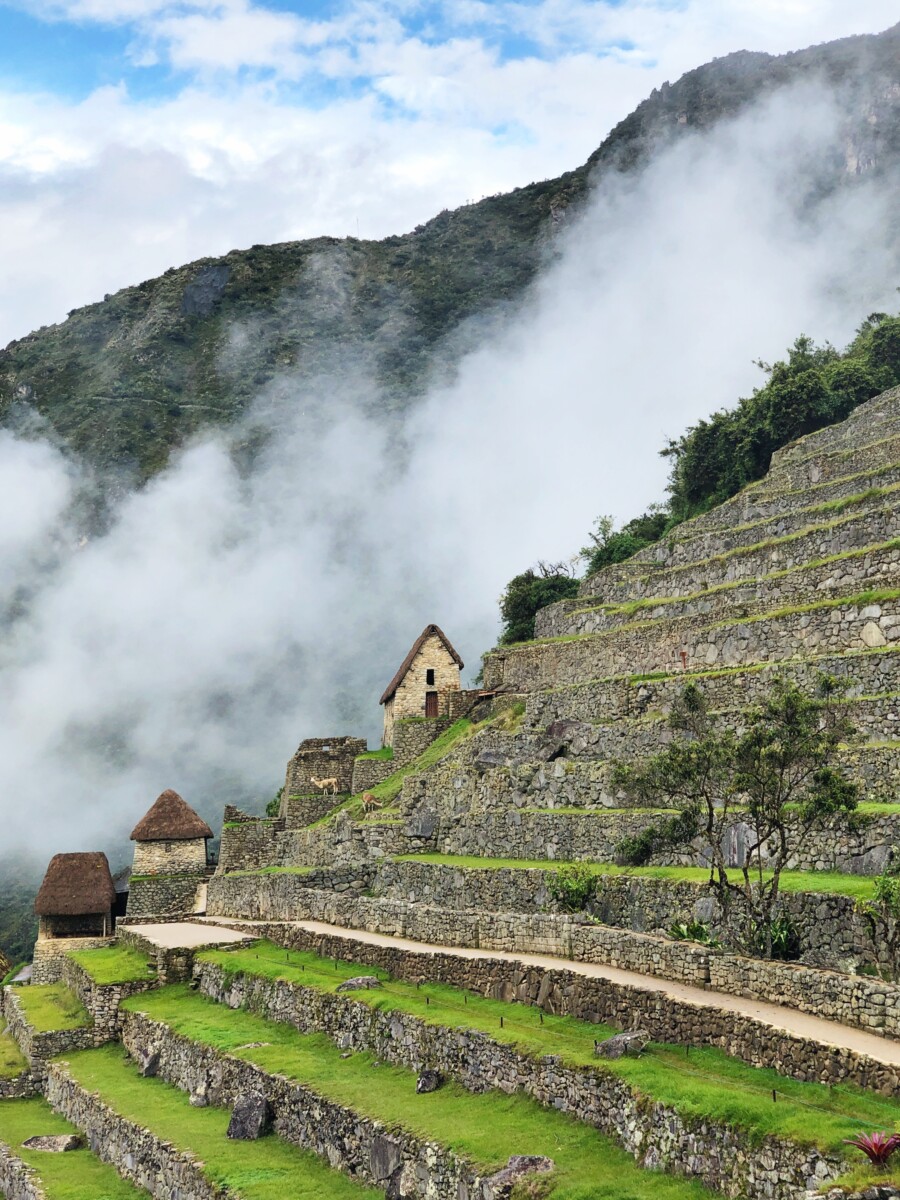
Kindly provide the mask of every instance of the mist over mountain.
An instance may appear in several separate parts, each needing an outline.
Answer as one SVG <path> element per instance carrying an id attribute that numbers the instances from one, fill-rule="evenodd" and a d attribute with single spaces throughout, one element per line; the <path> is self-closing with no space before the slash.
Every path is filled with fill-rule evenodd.
<path id="1" fill-rule="evenodd" d="M 437 620 L 463 655 L 470 678 L 497 632 L 496 598 L 507 578 L 539 557 L 570 556 L 601 511 L 625 520 L 664 494 L 666 467 L 657 454 L 667 438 L 761 382 L 753 360 L 777 358 L 800 331 L 843 345 L 867 311 L 896 308 L 900 243 L 896 185 L 900 159 L 900 26 L 878 36 L 855 38 L 781 57 L 739 53 L 700 68 L 654 94 L 609 135 L 586 165 L 562 177 L 441 215 L 414 232 L 377 243 L 328 239 L 251 249 L 176 269 L 73 314 L 0 352 L 0 493 L 8 518 L 0 529 L 0 770 L 7 848 L 14 852 L 105 848 L 122 860 L 130 828 L 163 788 L 173 786 L 214 823 L 227 800 L 257 811 L 279 786 L 284 763 L 301 737 L 354 731 L 378 739 L 378 696 L 420 628 Z"/>

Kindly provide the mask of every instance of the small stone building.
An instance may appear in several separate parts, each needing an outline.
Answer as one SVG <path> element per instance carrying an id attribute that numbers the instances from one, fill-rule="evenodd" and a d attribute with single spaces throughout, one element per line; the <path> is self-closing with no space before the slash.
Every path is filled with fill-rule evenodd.
<path id="1" fill-rule="evenodd" d="M 39 918 L 39 940 L 109 937 L 113 933 L 116 892 L 106 855 L 101 852 L 59 853 L 52 858 L 36 898 L 34 909 Z"/>
<path id="2" fill-rule="evenodd" d="M 66 956 L 70 950 L 95 948 L 110 945 L 114 935 L 116 892 L 106 855 L 102 851 L 56 854 L 49 865 L 35 901 L 34 909 L 39 918 L 39 930 L 33 956 L 32 982 L 39 984 L 54 982 L 59 979 Z"/>
<path id="3" fill-rule="evenodd" d="M 440 628 L 434 624 L 429 624 L 414 643 L 379 701 L 384 707 L 383 746 L 393 746 L 395 722 L 403 719 L 447 717 L 450 711 L 450 695 L 460 691 L 460 672 L 465 664 Z"/>
<path id="4" fill-rule="evenodd" d="M 208 868 L 207 840 L 213 836 L 212 830 L 178 793 L 170 789 L 163 792 L 132 832 L 131 838 L 136 843 L 126 913 L 130 917 L 162 917 L 185 916 L 205 911 Z"/>
<path id="5" fill-rule="evenodd" d="M 175 790 L 168 789 L 161 794 L 131 833 L 131 839 L 136 843 L 133 866 L 133 875 L 168 875 L 182 873 L 205 873 L 207 865 L 207 840 L 214 835 L 211 829 Z"/>

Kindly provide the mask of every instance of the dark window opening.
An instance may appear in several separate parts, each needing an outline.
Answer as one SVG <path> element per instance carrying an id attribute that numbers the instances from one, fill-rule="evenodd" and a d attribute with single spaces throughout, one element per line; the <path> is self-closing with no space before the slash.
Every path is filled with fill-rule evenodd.
<path id="1" fill-rule="evenodd" d="M 435 670 L 432 668 L 426 670 L 426 685 L 433 685 L 435 682 Z"/>

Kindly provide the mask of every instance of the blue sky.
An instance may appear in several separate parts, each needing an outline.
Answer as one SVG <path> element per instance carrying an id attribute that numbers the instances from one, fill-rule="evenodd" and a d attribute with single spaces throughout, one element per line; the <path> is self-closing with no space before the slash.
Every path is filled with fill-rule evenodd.
<path id="1" fill-rule="evenodd" d="M 209 0 L 0 0 L 0 316 L 0 345 L 84 303 L 181 262 L 248 244 L 325 234 L 379 237 L 408 229 L 439 210 L 573 168 L 655 86 L 713 57 L 743 48 L 780 52 L 847 34 L 879 31 L 896 18 L 891 0 L 720 0 Z"/>

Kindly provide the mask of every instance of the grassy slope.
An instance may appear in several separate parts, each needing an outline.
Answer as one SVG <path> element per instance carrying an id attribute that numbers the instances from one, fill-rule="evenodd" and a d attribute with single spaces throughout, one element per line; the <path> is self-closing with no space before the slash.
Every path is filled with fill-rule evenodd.
<path id="1" fill-rule="evenodd" d="M 784 871 L 781 876 L 781 891 L 786 892 L 819 893 L 837 894 L 857 899 L 867 899 L 873 894 L 874 878 L 830 872 L 816 872 Z M 558 870 L 575 864 L 566 861 L 489 858 L 435 854 L 397 856 L 397 861 L 418 862 L 469 869 L 525 869 Z M 632 876 L 651 879 L 666 879 L 685 882 L 706 883 L 710 873 L 704 868 L 651 866 L 647 867 L 622 867 L 610 864 L 580 863 L 598 876 Z"/>
<path id="2" fill-rule="evenodd" d="M 863 1129 L 900 1127 L 900 1101 L 879 1097 L 850 1086 L 828 1087 L 789 1079 L 772 1070 L 751 1067 L 715 1048 L 685 1050 L 681 1047 L 654 1045 L 642 1058 L 599 1063 L 593 1052 L 593 1041 L 613 1034 L 611 1027 L 545 1013 L 518 1004 L 490 999 L 444 985 L 428 984 L 418 988 L 364 964 L 328 961 L 311 953 L 289 952 L 264 942 L 244 950 L 204 952 L 200 957 L 231 971 L 285 980 L 330 993 L 344 980 L 359 974 L 376 974 L 383 982 L 383 989 L 354 992 L 352 998 L 377 1010 L 407 1012 L 433 1025 L 480 1030 L 496 1041 L 513 1045 L 528 1055 L 558 1055 L 565 1063 L 609 1072 L 624 1079 L 646 1095 L 672 1106 L 685 1116 L 726 1120 L 760 1137 L 771 1133 L 829 1150 L 841 1151 L 843 1139 Z M 146 997 L 127 1002 L 128 1007 L 147 1010 Z M 772 1103 L 773 1088 L 778 1092 L 778 1103 Z M 151 1007 L 161 1002 L 153 997 Z"/>
<path id="3" fill-rule="evenodd" d="M 120 1115 L 139 1124 L 183 1151 L 193 1152 L 201 1161 L 204 1173 L 212 1182 L 233 1189 L 233 1194 L 245 1200 L 374 1200 L 383 1193 L 362 1187 L 333 1170 L 309 1152 L 298 1149 L 273 1136 L 253 1142 L 227 1140 L 225 1135 L 230 1115 L 225 1109 L 191 1107 L 187 1096 L 159 1079 L 142 1079 L 133 1063 L 124 1060 L 121 1045 L 111 1045 L 66 1056 L 72 1075 L 84 1086 L 98 1093 Z"/>
<path id="4" fill-rule="evenodd" d="M 498 1169 L 511 1154 L 547 1154 L 557 1163 L 557 1183 L 551 1194 L 555 1200 L 651 1200 L 699 1199 L 711 1194 L 698 1185 L 638 1170 L 630 1157 L 595 1131 L 521 1095 L 509 1096 L 492 1093 L 473 1095 L 452 1082 L 431 1095 L 417 1095 L 412 1071 L 379 1064 L 367 1053 L 342 1059 L 340 1050 L 324 1035 L 301 1035 L 289 1027 L 217 1005 L 180 985 L 145 995 L 129 1005 L 169 1024 L 177 1032 L 307 1085 L 322 1096 L 391 1125 L 400 1125 L 450 1148 L 487 1170 Z"/>
<path id="5" fill-rule="evenodd" d="M 0 1101 L 0 1141 L 11 1147 L 14 1153 L 36 1171 L 48 1200 L 133 1200 L 150 1194 L 121 1178 L 112 1167 L 103 1163 L 86 1148 L 59 1154 L 25 1150 L 20 1144 L 35 1134 L 66 1134 L 77 1132 L 72 1125 L 52 1111 L 44 1100 L 36 1099 Z"/>
<path id="6" fill-rule="evenodd" d="M 91 1022 L 89 1015 L 75 995 L 62 982 L 42 985 L 28 985 L 17 989 L 17 995 L 28 1020 L 37 1032 L 45 1032 L 76 1029 L 89 1026 Z"/>
<path id="7" fill-rule="evenodd" d="M 71 956 L 87 973 L 97 985 L 106 985 L 152 979 L 155 973 L 155 966 L 147 955 L 127 946 L 117 944 L 109 947 L 73 952 Z"/>
<path id="8" fill-rule="evenodd" d="M 0 1032 L 0 1078 L 14 1078 L 24 1072 L 27 1068 L 28 1064 L 12 1037 L 7 1034 Z"/>

